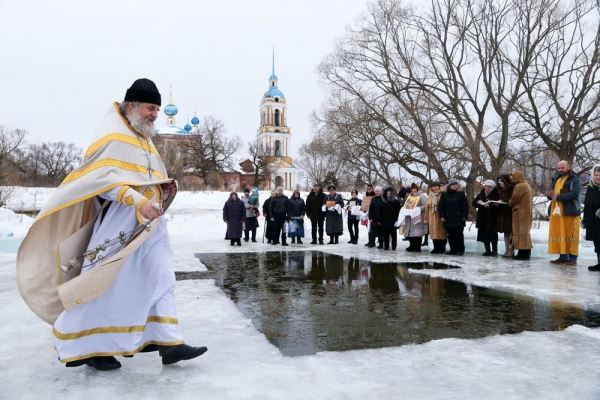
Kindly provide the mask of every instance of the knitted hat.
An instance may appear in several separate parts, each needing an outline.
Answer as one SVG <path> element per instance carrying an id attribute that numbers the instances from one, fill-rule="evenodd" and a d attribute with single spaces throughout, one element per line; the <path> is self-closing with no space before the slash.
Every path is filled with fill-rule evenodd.
<path id="1" fill-rule="evenodd" d="M 124 101 L 138 102 L 154 104 L 160 106 L 161 104 L 161 96 L 155 84 L 149 79 L 142 78 L 136 80 L 126 92 L 125 96 Z"/>
<path id="2" fill-rule="evenodd" d="M 411 191 L 412 189 L 416 189 L 418 190 L 419 188 L 417 184 L 416 183 L 412 183 L 410 187 Z"/>
<path id="3" fill-rule="evenodd" d="M 495 187 L 496 185 L 496 183 L 492 180 L 488 180 L 490 179 L 483 181 L 483 185 L 486 186 Z"/>
<path id="4" fill-rule="evenodd" d="M 457 179 L 455 178 L 450 178 L 448 182 L 448 186 L 453 186 L 451 185 L 457 184 L 459 183 Z"/>

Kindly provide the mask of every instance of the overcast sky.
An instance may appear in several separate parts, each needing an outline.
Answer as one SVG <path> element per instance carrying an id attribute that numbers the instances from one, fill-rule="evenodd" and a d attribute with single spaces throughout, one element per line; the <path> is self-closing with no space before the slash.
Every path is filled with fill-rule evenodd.
<path id="1" fill-rule="evenodd" d="M 315 70 L 323 58 L 332 51 L 335 39 L 344 35 L 345 30 L 367 7 L 367 0 L 314 0 L 292 1 L 234 0 L 192 1 L 179 0 L 163 1 L 90 1 L 42 1 L 0 0 L 0 125 L 28 130 L 28 141 L 67 141 L 86 147 L 100 119 L 112 101 L 122 99 L 127 88 L 137 78 L 146 77 L 155 81 L 163 97 L 163 107 L 168 101 L 169 86 L 172 85 L 174 102 L 178 107 L 177 124 L 181 126 L 197 111 L 199 117 L 212 115 L 223 120 L 230 135 L 240 135 L 244 145 L 255 136 L 259 121 L 259 105 L 262 94 L 267 90 L 271 67 L 271 46 L 275 45 L 276 67 L 280 88 L 288 100 L 288 124 L 292 127 L 292 152 L 311 137 L 309 114 L 321 105 L 325 94 Z M 165 116 L 161 114 L 157 125 L 165 125 Z"/>

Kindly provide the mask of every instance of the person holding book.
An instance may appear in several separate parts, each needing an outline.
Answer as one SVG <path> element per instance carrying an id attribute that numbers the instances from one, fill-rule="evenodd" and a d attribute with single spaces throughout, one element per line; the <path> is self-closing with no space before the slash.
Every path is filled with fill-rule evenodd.
<path id="1" fill-rule="evenodd" d="M 347 243 L 357 244 L 358 240 L 358 232 L 360 216 L 360 211 L 362 203 L 362 200 L 358 198 L 358 193 L 356 190 L 352 190 L 351 195 L 351 199 L 348 200 L 345 208 L 347 213 L 347 224 L 350 236 L 350 241 Z"/>
<path id="2" fill-rule="evenodd" d="M 499 193 L 494 180 L 486 180 L 483 184 L 483 188 L 475 198 L 471 204 L 477 209 L 476 224 L 477 230 L 477 241 L 483 243 L 485 247 L 485 252 L 481 255 L 494 257 L 498 255 L 498 244 L 497 217 L 499 209 Z"/>
<path id="3" fill-rule="evenodd" d="M 327 234 L 330 238 L 328 244 L 339 244 L 339 237 L 343 232 L 343 227 L 342 208 L 344 205 L 343 200 L 341 195 L 336 193 L 336 188 L 333 184 L 328 187 L 329 193 L 323 206 L 322 209 L 325 213 L 325 229 Z"/>

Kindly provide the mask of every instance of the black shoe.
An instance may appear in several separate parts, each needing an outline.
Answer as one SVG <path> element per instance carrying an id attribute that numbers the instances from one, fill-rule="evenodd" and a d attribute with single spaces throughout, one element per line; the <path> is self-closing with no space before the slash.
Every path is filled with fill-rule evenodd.
<path id="1" fill-rule="evenodd" d="M 593 266 L 589 266 L 588 269 L 590 271 L 600 271 L 600 263 L 598 264 Z"/>
<path id="2" fill-rule="evenodd" d="M 421 242 L 421 246 L 428 246 L 428 242 L 426 241 L 422 243 Z"/>
<path id="3" fill-rule="evenodd" d="M 246 242 L 250 241 L 249 240 L 249 238 L 244 238 L 243 240 Z"/>
<path id="4" fill-rule="evenodd" d="M 281 243 L 277 242 L 273 242 L 270 244 L 274 245 L 278 245 Z"/>
<path id="5" fill-rule="evenodd" d="M 121 363 L 113 356 L 102 356 L 100 357 L 94 357 L 87 359 L 86 364 L 87 365 L 98 370 L 105 371 L 117 369 L 121 367 Z"/>
<path id="6" fill-rule="evenodd" d="M 492 255 L 492 253 L 487 251 L 483 253 L 482 252 L 482 256 L 484 256 L 488 257 Z"/>
<path id="7" fill-rule="evenodd" d="M 241 241 L 238 240 L 237 242 L 237 246 L 241 246 Z"/>
<path id="8" fill-rule="evenodd" d="M 383 245 L 379 245 L 378 244 L 377 249 L 382 249 L 385 247 Z"/>
<path id="9" fill-rule="evenodd" d="M 285 246 L 289 246 L 287 242 L 284 242 L 280 245 Z"/>
<path id="10" fill-rule="evenodd" d="M 302 240 L 299 238 L 297 240 L 298 245 L 299 244 L 303 244 Z"/>
<path id="11" fill-rule="evenodd" d="M 353 244 L 354 242 L 355 241 L 351 240 L 346 243 L 350 244 Z"/>
<path id="12" fill-rule="evenodd" d="M 173 346 L 163 346 L 159 349 L 159 353 L 162 358 L 162 364 L 165 365 L 176 363 L 183 360 L 187 360 L 192 359 L 199 356 L 203 354 L 207 351 L 207 348 L 203 346 L 201 347 L 194 347 L 184 344 Z"/>
<path id="13" fill-rule="evenodd" d="M 313 240 L 309 243 L 312 244 L 317 244 L 317 241 L 315 240 Z"/>
<path id="14" fill-rule="evenodd" d="M 448 251 L 444 254 L 449 255 L 458 255 L 458 252 L 454 251 Z"/>
<path id="15" fill-rule="evenodd" d="M 271 240 L 267 240 L 267 244 L 271 244 Z"/>
<path id="16" fill-rule="evenodd" d="M 387 247 L 382 248 L 385 250 L 389 250 L 391 248 Z"/>
<path id="17" fill-rule="evenodd" d="M 493 252 L 489 255 L 492 257 L 497 257 L 498 255 L 498 253 L 497 252 Z"/>
<path id="18" fill-rule="evenodd" d="M 319 245 L 324 245 L 324 241 L 323 240 L 319 240 Z"/>
<path id="19" fill-rule="evenodd" d="M 329 242 L 327 242 L 327 245 L 334 244 L 333 240 L 329 240 Z"/>
<path id="20" fill-rule="evenodd" d="M 258 241 L 256 239 L 252 239 L 252 242 L 256 243 Z"/>
<path id="21" fill-rule="evenodd" d="M 291 241 L 292 244 L 295 244 L 296 240 L 295 242 L 295 237 L 293 237 Z"/>

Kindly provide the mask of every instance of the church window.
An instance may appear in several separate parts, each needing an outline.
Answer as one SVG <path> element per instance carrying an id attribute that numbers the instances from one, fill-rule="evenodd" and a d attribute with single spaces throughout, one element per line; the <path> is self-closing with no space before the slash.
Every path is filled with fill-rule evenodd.
<path id="1" fill-rule="evenodd" d="M 277 97 L 275 97 L 275 102 L 279 103 L 277 102 L 279 102 L 279 98 Z"/>
<path id="2" fill-rule="evenodd" d="M 280 112 L 279 110 L 275 110 L 275 126 L 280 126 Z"/>
<path id="3" fill-rule="evenodd" d="M 274 156 L 279 157 L 281 157 L 281 144 L 280 140 L 276 140 L 275 142 L 274 151 Z"/>

